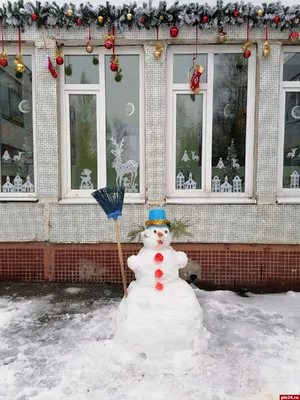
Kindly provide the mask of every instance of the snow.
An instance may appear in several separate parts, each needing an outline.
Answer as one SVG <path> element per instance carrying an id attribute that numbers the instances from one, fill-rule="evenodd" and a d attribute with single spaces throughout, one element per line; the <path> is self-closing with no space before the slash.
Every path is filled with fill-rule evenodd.
<path id="1" fill-rule="evenodd" d="M 278 400 L 280 393 L 300 393 L 300 294 L 291 292 L 286 294 L 266 295 L 253 295 L 243 298 L 227 291 L 207 292 L 193 288 L 204 314 L 204 325 L 210 333 L 207 351 L 195 359 L 194 365 L 184 364 L 184 357 L 178 359 L 177 363 L 164 359 L 153 362 L 143 358 L 131 359 L 125 350 L 113 346 L 110 339 L 114 333 L 116 311 L 121 299 L 96 301 L 92 304 L 73 301 L 71 296 L 68 303 L 54 302 L 50 296 L 34 298 L 30 301 L 17 297 L 0 297 L 0 400 L 155 400 L 243 400 Z"/>
<path id="2" fill-rule="evenodd" d="M 161 226 L 151 225 L 143 231 L 141 235 L 143 247 L 137 255 L 130 256 L 127 261 L 128 266 L 134 271 L 135 279 L 128 288 L 128 297 L 123 299 L 118 309 L 117 314 L 115 340 L 116 345 L 120 345 L 128 350 L 130 354 L 135 353 L 149 359 L 166 359 L 173 352 L 189 352 L 189 357 L 206 349 L 209 335 L 203 327 L 203 311 L 191 287 L 179 277 L 179 270 L 187 265 L 188 259 L 184 252 L 176 251 L 170 246 L 172 235 L 166 225 Z M 175 357 L 183 356 L 175 353 Z"/>

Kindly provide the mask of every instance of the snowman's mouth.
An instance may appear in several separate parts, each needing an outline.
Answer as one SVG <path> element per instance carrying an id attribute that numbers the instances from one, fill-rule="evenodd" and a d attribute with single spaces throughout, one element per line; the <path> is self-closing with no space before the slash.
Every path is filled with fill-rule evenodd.
<path id="1" fill-rule="evenodd" d="M 163 241 L 161 240 L 157 240 L 158 244 L 162 245 L 163 243 Z"/>

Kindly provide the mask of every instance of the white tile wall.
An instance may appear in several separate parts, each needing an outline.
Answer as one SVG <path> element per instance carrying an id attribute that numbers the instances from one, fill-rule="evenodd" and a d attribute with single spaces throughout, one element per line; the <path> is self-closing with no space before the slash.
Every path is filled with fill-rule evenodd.
<path id="1" fill-rule="evenodd" d="M 258 47 L 258 61 L 259 87 L 257 87 L 258 113 L 256 176 L 256 196 L 260 205 L 167 205 L 166 210 L 168 219 L 180 218 L 189 219 L 194 237 L 189 241 L 207 243 L 298 243 L 300 230 L 300 205 L 276 205 L 276 157 L 278 128 L 279 60 L 281 49 L 280 39 L 287 39 L 287 33 L 276 30 L 268 30 L 271 41 L 271 56 L 267 58 L 260 57 L 265 31 L 256 29 L 250 32 L 251 38 L 260 41 Z M 48 50 L 44 49 L 42 31 L 32 28 L 23 33 L 21 38 L 36 46 L 36 103 L 37 151 L 36 158 L 38 174 L 38 193 L 40 201 L 36 203 L 0 203 L 0 242 L 47 240 L 54 242 L 71 243 L 90 243 L 115 241 L 113 226 L 98 205 L 61 205 L 57 203 L 59 196 L 59 172 L 57 106 L 57 83 L 44 67 L 44 54 L 54 55 L 55 37 L 59 36 L 56 30 L 46 32 Z M 154 59 L 153 54 L 155 45 L 156 31 L 136 30 L 123 33 L 118 38 L 128 39 L 128 43 L 143 43 L 145 52 L 145 124 L 146 146 L 146 184 L 148 200 L 161 202 L 166 196 L 165 162 L 166 96 L 166 62 L 165 55 L 158 61 Z M 125 240 L 134 223 L 141 224 L 147 219 L 150 205 L 125 205 L 123 216 L 119 219 L 122 239 Z M 165 44 L 193 43 L 195 39 L 195 28 L 181 28 L 178 39 L 170 40 L 168 28 L 162 28 L 159 33 L 161 39 L 166 39 Z M 60 39 L 81 40 L 82 45 L 87 38 L 87 29 L 78 28 L 60 31 Z M 240 28 L 230 27 L 226 29 L 229 43 L 244 43 L 246 34 L 244 26 Z M 199 32 L 199 43 L 216 43 L 217 30 L 203 30 Z M 92 33 L 95 43 L 103 43 L 102 38 L 106 31 L 93 28 Z M 10 28 L 4 32 L 6 40 L 15 42 L 17 38 L 17 29 Z"/>

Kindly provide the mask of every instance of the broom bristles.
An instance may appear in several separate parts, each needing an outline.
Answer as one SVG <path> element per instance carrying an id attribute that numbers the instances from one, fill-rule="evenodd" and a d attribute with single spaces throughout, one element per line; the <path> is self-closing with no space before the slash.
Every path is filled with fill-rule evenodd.
<path id="1" fill-rule="evenodd" d="M 92 195 L 104 211 L 108 218 L 112 218 L 115 220 L 122 215 L 122 210 L 124 198 L 125 190 L 125 186 L 116 186 L 112 187 L 107 187 L 99 189 L 92 193 Z"/>

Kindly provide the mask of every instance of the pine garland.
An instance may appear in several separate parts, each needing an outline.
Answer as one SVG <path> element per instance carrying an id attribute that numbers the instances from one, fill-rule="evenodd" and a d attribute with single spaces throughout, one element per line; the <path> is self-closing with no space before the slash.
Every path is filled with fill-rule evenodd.
<path id="1" fill-rule="evenodd" d="M 153 7 L 151 0 L 139 7 L 135 2 L 127 5 L 119 6 L 112 5 L 108 2 L 104 5 L 93 6 L 88 2 L 77 7 L 72 3 L 59 6 L 55 2 L 42 4 L 39 0 L 35 4 L 30 2 L 26 3 L 22 0 L 13 3 L 8 2 L 0 7 L 0 17 L 4 28 L 10 26 L 16 27 L 20 26 L 24 32 L 26 27 L 37 25 L 37 27 L 52 28 L 58 27 L 67 29 L 78 26 L 87 26 L 95 23 L 98 27 L 113 26 L 121 31 L 135 27 L 139 28 L 152 29 L 162 26 L 194 26 L 198 25 L 200 29 L 215 28 L 229 26 L 240 26 L 248 22 L 250 27 L 262 28 L 267 24 L 271 27 L 283 30 L 294 30 L 299 26 L 300 16 L 300 5 L 290 6 L 284 6 L 280 2 L 268 4 L 264 3 L 260 6 L 242 2 L 230 3 L 224 5 L 222 1 L 217 1 L 215 6 L 210 6 L 206 4 L 193 3 L 180 5 L 178 1 L 169 7 L 166 1 L 161 1 L 158 7 Z"/>
<path id="2" fill-rule="evenodd" d="M 182 237 L 193 237 L 193 235 L 189 230 L 189 222 L 184 220 L 178 219 L 174 219 L 174 220 L 171 224 L 170 231 L 172 234 L 173 240 L 177 240 Z M 143 225 L 135 225 L 134 229 L 128 233 L 127 237 L 130 242 L 132 242 L 140 239 L 140 234 L 145 230 L 145 226 Z"/>

